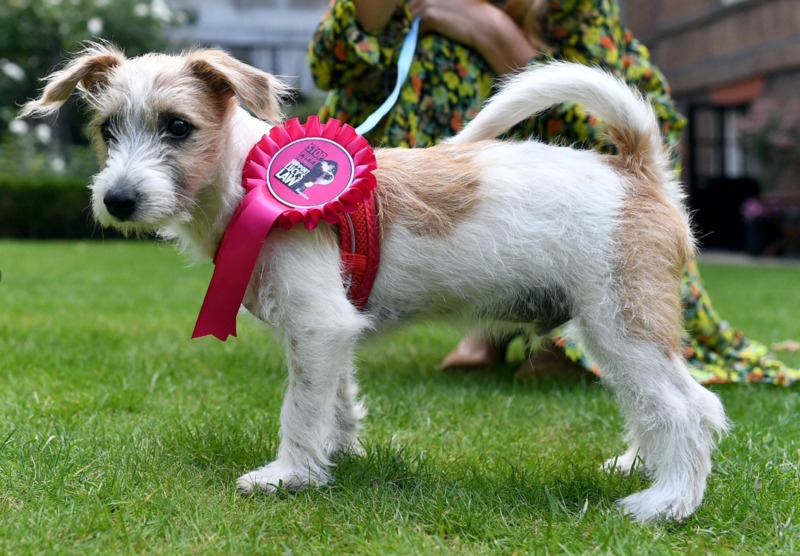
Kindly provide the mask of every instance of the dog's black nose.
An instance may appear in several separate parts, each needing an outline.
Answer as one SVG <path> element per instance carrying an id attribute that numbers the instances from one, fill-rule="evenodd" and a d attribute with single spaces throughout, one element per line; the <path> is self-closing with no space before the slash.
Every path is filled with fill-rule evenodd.
<path id="1" fill-rule="evenodd" d="M 124 221 L 129 219 L 135 212 L 137 207 L 138 195 L 134 188 L 127 186 L 114 188 L 108 191 L 105 195 L 103 201 L 109 213 L 119 220 Z"/>

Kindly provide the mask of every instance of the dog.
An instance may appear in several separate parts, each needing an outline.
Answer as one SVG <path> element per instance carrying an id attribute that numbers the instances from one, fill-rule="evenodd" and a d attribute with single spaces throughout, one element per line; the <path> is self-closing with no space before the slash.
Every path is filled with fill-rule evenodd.
<path id="1" fill-rule="evenodd" d="M 381 263 L 367 308 L 360 311 L 347 299 L 335 229 L 324 223 L 316 230 L 273 231 L 264 244 L 243 302 L 245 309 L 274 329 L 285 345 L 289 379 L 280 419 L 280 443 L 275 460 L 237 479 L 240 492 L 295 490 L 327 484 L 337 455 L 359 451 L 358 435 L 365 408 L 358 396 L 353 358 L 358 342 L 368 333 L 430 314 L 477 321 L 495 332 L 528 328 L 540 334 L 567 321 L 604 371 L 603 380 L 614 393 L 626 422 L 629 449 L 605 465 L 626 474 L 641 464 L 653 480 L 651 487 L 620 500 L 623 511 L 641 521 L 685 518 L 694 512 L 703 499 L 715 441 L 729 426 L 720 399 L 691 379 L 679 345 L 682 325 L 679 279 L 695 246 L 680 184 L 675 181 L 651 106 L 622 82 L 601 70 L 568 63 L 554 63 L 525 71 L 511 78 L 460 133 L 448 142 L 426 149 L 377 149 L 376 192 L 381 231 Z M 279 120 L 287 88 L 281 81 L 216 50 L 196 50 L 177 55 L 149 54 L 129 59 L 109 44 L 92 45 L 48 78 L 40 97 L 23 106 L 22 116 L 53 114 L 77 90 L 92 113 L 90 129 L 103 166 L 90 185 L 95 219 L 129 234 L 153 230 L 199 257 L 212 257 L 243 194 L 241 168 L 250 148 Z M 611 155 L 530 141 L 495 140 L 516 123 L 565 100 L 578 103 L 607 123 L 609 138 L 618 151 Z"/>
<path id="2" fill-rule="evenodd" d="M 290 187 L 294 192 L 308 200 L 308 198 L 305 194 L 306 190 L 316 185 L 329 185 L 334 181 L 338 168 L 338 164 L 334 161 L 330 160 L 321 160 L 311 169 L 301 185 Z"/>

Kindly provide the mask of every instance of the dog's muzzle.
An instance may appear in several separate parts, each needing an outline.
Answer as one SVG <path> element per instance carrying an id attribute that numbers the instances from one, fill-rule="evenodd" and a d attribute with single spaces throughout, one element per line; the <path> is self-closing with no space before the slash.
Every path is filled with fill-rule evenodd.
<path id="1" fill-rule="evenodd" d="M 104 204 L 107 210 L 112 216 L 121 221 L 130 220 L 136 211 L 139 198 L 138 192 L 132 187 L 127 185 L 108 190 L 103 199 Z"/>

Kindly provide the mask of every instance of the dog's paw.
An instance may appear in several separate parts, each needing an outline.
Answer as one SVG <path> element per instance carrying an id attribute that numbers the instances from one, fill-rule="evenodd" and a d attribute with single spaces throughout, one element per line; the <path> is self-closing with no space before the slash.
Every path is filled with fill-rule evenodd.
<path id="1" fill-rule="evenodd" d="M 329 482 L 330 478 L 326 473 L 315 472 L 305 468 L 296 468 L 276 461 L 245 474 L 237 479 L 237 491 L 242 494 L 249 494 L 260 492 L 274 494 L 281 490 L 294 492 L 309 488 L 321 486 Z"/>
<path id="2" fill-rule="evenodd" d="M 635 451 L 633 452 L 629 451 L 605 461 L 600 470 L 610 473 L 618 473 L 624 476 L 628 476 L 635 470 L 640 473 L 645 473 L 644 463 Z"/>
<path id="3" fill-rule="evenodd" d="M 650 523 L 660 520 L 670 520 L 679 521 L 688 517 L 693 513 L 702 501 L 702 497 L 687 496 L 680 492 L 670 492 L 665 489 L 655 487 L 631 495 L 618 501 L 618 505 L 622 508 L 624 513 L 643 523 Z"/>

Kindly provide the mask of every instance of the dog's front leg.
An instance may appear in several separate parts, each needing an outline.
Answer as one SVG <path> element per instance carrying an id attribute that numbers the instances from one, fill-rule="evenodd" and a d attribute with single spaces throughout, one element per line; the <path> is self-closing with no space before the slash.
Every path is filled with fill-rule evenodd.
<path id="1" fill-rule="evenodd" d="M 289 377 L 287 390 L 281 412 L 280 443 L 276 460 L 239 478 L 237 484 L 240 491 L 248 493 L 255 489 L 273 493 L 279 488 L 295 491 L 308 487 L 324 485 L 331 480 L 330 470 L 335 456 L 342 452 L 358 449 L 358 424 L 365 411 L 357 400 L 353 361 L 356 345 L 368 322 L 347 299 L 342 288 L 337 257 L 327 273 L 318 258 L 313 267 L 298 273 L 304 280 L 290 279 L 289 295 L 280 295 L 281 330 L 286 352 Z M 306 261 L 301 258 L 294 266 L 305 266 Z"/>
<path id="2" fill-rule="evenodd" d="M 313 315 L 310 322 L 299 330 L 287 330 L 285 339 L 289 377 L 287 390 L 281 412 L 280 443 L 276 460 L 241 477 L 237 483 L 239 491 L 250 492 L 255 488 L 268 492 L 275 492 L 278 487 L 294 491 L 308 487 L 324 485 L 330 481 L 330 468 L 336 454 L 358 448 L 357 432 L 359 420 L 364 411 L 356 400 L 356 388 L 353 376 L 353 354 L 360 331 L 333 321 L 321 322 L 322 315 Z"/>

